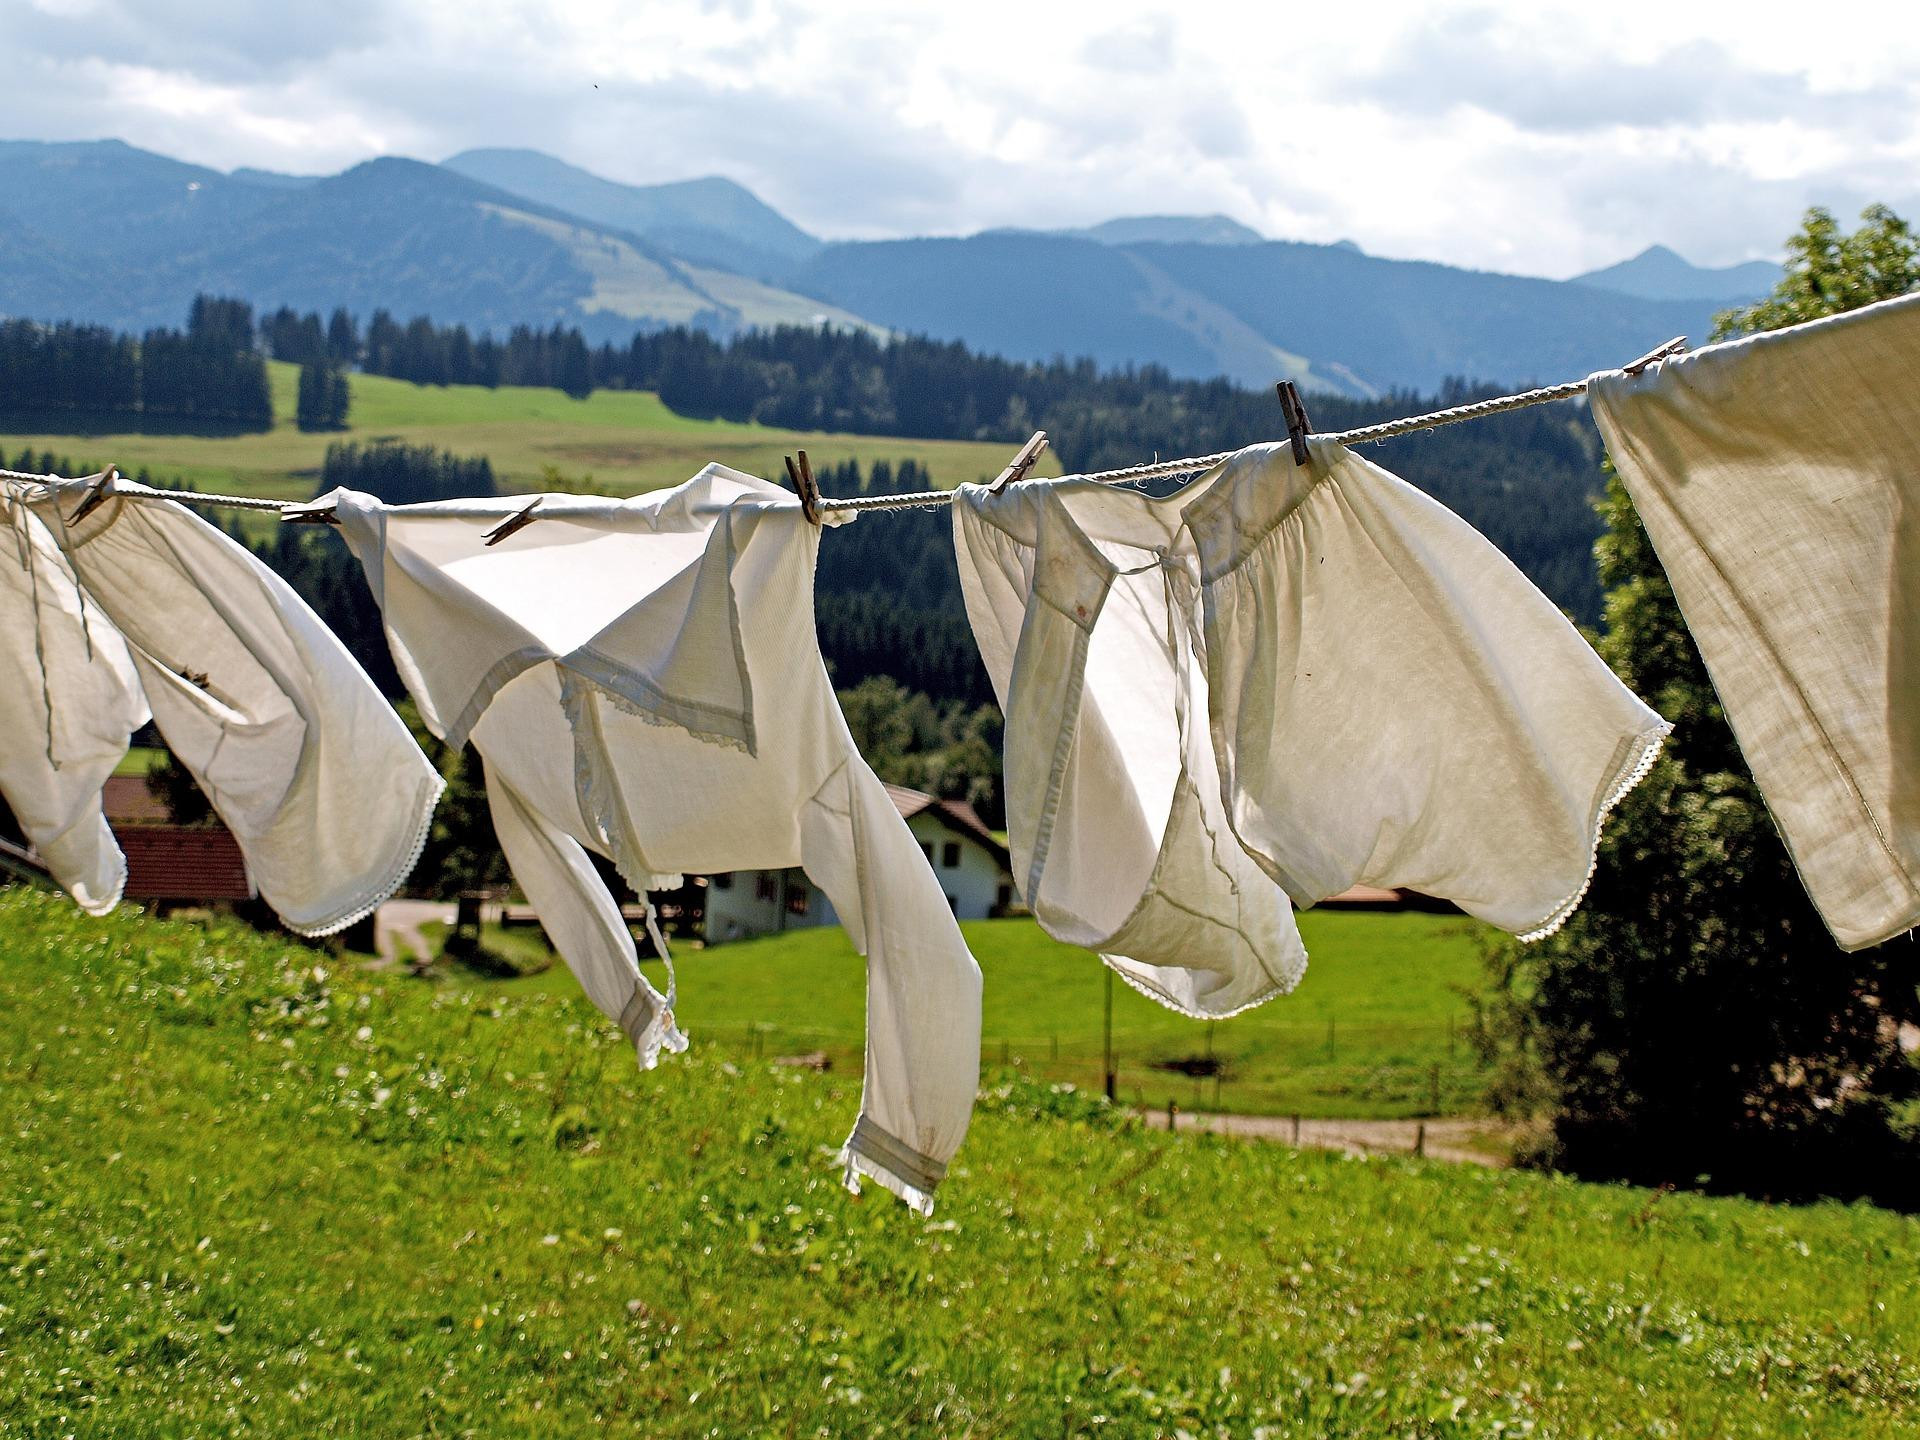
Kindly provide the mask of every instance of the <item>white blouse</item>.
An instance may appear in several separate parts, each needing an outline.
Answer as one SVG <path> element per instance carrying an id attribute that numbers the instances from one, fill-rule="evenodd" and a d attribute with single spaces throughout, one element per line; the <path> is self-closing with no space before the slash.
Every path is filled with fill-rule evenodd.
<path id="1" fill-rule="evenodd" d="M 965 1134 L 978 1078 L 981 978 L 932 871 L 886 791 L 855 750 L 818 651 L 811 600 L 818 536 L 789 492 L 717 465 L 681 486 L 628 501 L 545 495 L 531 524 L 489 547 L 483 533 L 530 498 L 394 507 L 346 490 L 328 497 L 380 600 L 396 662 L 430 726 L 454 744 L 469 736 L 483 758 L 497 830 L 515 876 L 590 998 L 633 1037 L 643 1062 L 684 1043 L 671 1018 L 672 984 L 663 996 L 638 972 L 631 938 L 587 853 L 609 856 L 636 891 L 662 887 L 667 876 L 802 866 L 828 896 L 868 965 L 868 1038 L 862 1114 L 843 1152 L 850 1184 L 867 1174 L 923 1210 Z"/>
<path id="2" fill-rule="evenodd" d="M 1340 446 L 1314 441 L 1309 466 L 1295 466 L 1288 446 L 1251 447 L 1165 499 L 1076 479 L 959 491 L 954 527 L 970 620 L 1005 709 L 1010 842 L 1024 894 L 1050 935 L 1102 950 L 1119 971 L 1178 1010 L 1220 1015 L 1293 987 L 1305 962 L 1285 901 L 1307 905 L 1358 884 L 1419 890 L 1532 940 L 1557 928 L 1585 893 L 1605 812 L 1645 773 L 1669 727 L 1624 688 L 1561 613 L 1492 545 L 1445 507 Z"/>

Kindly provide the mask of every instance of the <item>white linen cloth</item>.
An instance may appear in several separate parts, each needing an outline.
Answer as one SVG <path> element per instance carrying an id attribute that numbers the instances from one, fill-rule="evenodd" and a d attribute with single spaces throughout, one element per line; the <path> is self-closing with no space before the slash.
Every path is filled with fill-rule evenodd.
<path id="1" fill-rule="evenodd" d="M 1295 987 L 1307 963 L 1287 895 L 1255 865 L 1231 834 L 1207 724 L 1207 682 L 1200 624 L 1198 555 L 1182 525 L 1179 499 L 1155 500 L 1090 481 L 1027 482 L 996 493 L 979 486 L 960 486 L 953 509 L 960 581 L 975 639 L 1006 716 L 1004 741 L 1009 840 L 1016 881 L 1042 927 L 1056 939 L 1095 950 L 1124 979 L 1165 1006 L 1196 1018 L 1227 1017 Z"/>
<path id="2" fill-rule="evenodd" d="M 718 465 L 681 486 L 632 500 L 542 496 L 533 524 L 488 547 L 482 534 L 529 498 L 392 507 L 348 490 L 327 496 L 380 601 L 396 663 L 430 727 L 454 744 L 469 737 L 484 759 L 497 830 L 515 876 L 590 998 L 631 1036 L 645 1065 L 663 1048 L 685 1048 L 664 997 L 638 971 L 633 943 L 587 852 L 609 856 L 637 891 L 660 887 L 666 875 L 802 866 L 827 895 L 868 965 L 868 1037 L 862 1113 L 842 1153 L 850 1186 L 866 1174 L 923 1211 L 965 1133 L 978 1080 L 980 977 L 932 871 L 886 791 L 855 750 L 817 648 L 811 599 L 818 535 L 790 493 Z"/>
<path id="3" fill-rule="evenodd" d="M 1303 906 L 1357 885 L 1404 888 L 1440 898 L 1527 941 L 1553 933 L 1580 903 L 1591 878 L 1603 819 L 1646 773 L 1671 727 L 1620 682 L 1565 616 L 1500 551 L 1450 509 L 1339 444 L 1310 440 L 1310 464 L 1298 467 L 1287 444 L 1251 447 L 1215 468 L 1184 512 L 1201 556 L 1212 722 L 1235 833 L 1270 874 Z"/>
<path id="4" fill-rule="evenodd" d="M 1419 890 L 1532 940 L 1557 929 L 1585 893 L 1605 812 L 1644 775 L 1669 727 L 1622 686 L 1561 613 L 1496 549 L 1445 507 L 1335 443 L 1313 441 L 1309 466 L 1295 466 L 1288 446 L 1253 446 L 1161 500 L 1087 481 L 1027 482 L 999 494 L 963 486 L 954 510 L 962 583 L 980 649 L 1006 707 L 1010 844 L 1028 901 L 1049 934 L 1086 945 L 1088 907 L 1157 891 L 1179 909 L 1210 911 L 1178 888 L 1201 880 L 1165 864 L 1151 871 L 1134 808 L 1176 761 L 1201 792 L 1194 811 L 1216 891 L 1247 907 L 1260 898 L 1244 877 L 1259 872 L 1304 906 L 1358 884 Z M 1225 994 L 1248 1003 L 1290 986 L 1300 963 L 1243 922 L 1269 978 L 1262 985 L 1243 960 Z M 1103 947 L 1162 970 L 1187 963 L 1183 949 L 1109 944 Z M 1060 876 L 1057 838 L 1064 830 L 1085 859 Z M 1152 835 L 1160 814 L 1187 817 L 1162 801 L 1141 809 Z M 1208 716 L 1206 744 L 1188 716 Z"/>
<path id="5" fill-rule="evenodd" d="M 289 586 L 242 546 L 176 502 L 112 497 L 74 525 L 61 522 L 51 507 L 75 508 L 83 487 L 62 484 L 48 487 L 32 507 L 58 535 L 90 605 L 97 604 L 124 638 L 154 720 L 170 750 L 195 778 L 240 847 L 257 890 L 293 932 L 311 937 L 336 933 L 368 915 L 406 879 L 424 844 L 443 783 L 395 712 L 335 636 Z"/>
<path id="6" fill-rule="evenodd" d="M 89 914 L 104 915 L 118 904 L 126 879 L 126 863 L 101 808 L 104 783 L 127 752 L 130 734 L 148 720 L 147 710 L 125 644 L 96 605 L 87 604 L 54 539 L 22 503 L 0 497 L 7 524 L 0 548 L 0 790 L 22 831 L 56 879 Z"/>
<path id="7" fill-rule="evenodd" d="M 1920 295 L 1675 356 L 1635 376 L 1615 371 L 1590 377 L 1589 400 L 1615 465 L 1644 523 L 1736 737 L 1808 892 L 1840 945 L 1849 951 L 1873 945 L 1920 925 Z"/>

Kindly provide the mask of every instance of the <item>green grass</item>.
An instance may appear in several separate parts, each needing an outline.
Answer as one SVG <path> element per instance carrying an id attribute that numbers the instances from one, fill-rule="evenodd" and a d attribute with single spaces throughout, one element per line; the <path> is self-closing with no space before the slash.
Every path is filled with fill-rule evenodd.
<path id="1" fill-rule="evenodd" d="M 378 376 L 352 375 L 351 429 L 343 434 L 302 434 L 294 424 L 297 366 L 270 361 L 276 425 L 269 433 L 231 437 L 49 434 L 0 436 L 0 445 L 15 454 L 23 443 L 91 464 L 117 463 L 126 472 L 149 466 L 158 476 L 179 476 L 203 489 L 300 500 L 313 492 L 327 446 L 335 440 L 395 439 L 489 457 L 504 491 L 539 489 L 543 468 L 553 464 L 574 482 L 590 472 L 595 490 L 624 495 L 681 482 L 711 460 L 763 477 L 783 475 L 782 456 L 804 446 L 817 470 L 843 460 L 921 460 L 940 483 L 949 485 L 993 476 L 1008 461 L 1013 447 L 999 444 L 793 432 L 761 426 L 687 419 L 673 414 L 650 392 L 599 391 L 581 401 L 547 388 L 426 387 Z M 1052 456 L 1043 457 L 1041 473 L 1057 473 Z"/>
<path id="2" fill-rule="evenodd" d="M 112 772 L 116 776 L 133 776 L 144 777 L 153 765 L 163 757 L 166 752 L 154 747 L 131 746 Z"/>
<path id="3" fill-rule="evenodd" d="M 1367 1160 L 1144 1130 L 1079 1097 L 1014 1083 L 988 1093 L 929 1224 L 882 1195 L 844 1196 L 831 1155 L 858 1106 L 850 1077 L 791 1073 L 706 1045 L 642 1074 L 622 1038 L 579 1002 L 373 975 L 232 927 L 82 915 L 56 896 L 0 893 L 0 1434 L 28 1436 L 792 1435 L 1426 1437 L 1898 1437 L 1920 1425 L 1920 1222 L 1860 1207 L 1785 1209 L 1404 1160 Z"/>
<path id="4" fill-rule="evenodd" d="M 1468 991 L 1481 980 L 1475 925 L 1457 916 L 1310 911 L 1299 918 L 1312 961 L 1297 992 L 1211 1026 L 1172 1013 L 1117 981 L 1113 984 L 1118 1097 L 1130 1103 L 1263 1114 L 1390 1118 L 1475 1112 L 1483 1082 L 1464 1036 Z M 770 1057 L 824 1049 L 837 1067 L 859 1073 L 865 1012 L 864 966 L 839 928 L 817 928 L 681 954 L 676 963 L 681 984 L 677 1015 L 690 1032 L 742 1052 Z M 989 1065 L 1015 1063 L 1038 1078 L 1100 1088 L 1105 968 L 1088 952 L 1052 941 L 1029 919 L 969 922 L 961 928 L 984 973 L 983 1060 Z M 1218 1085 L 1155 1067 L 1157 1062 L 1209 1053 L 1227 1067 Z M 579 994 L 570 973 L 558 966 L 544 974 L 504 984 L 557 995 Z M 649 964 L 649 975 L 664 985 L 660 967 Z"/>

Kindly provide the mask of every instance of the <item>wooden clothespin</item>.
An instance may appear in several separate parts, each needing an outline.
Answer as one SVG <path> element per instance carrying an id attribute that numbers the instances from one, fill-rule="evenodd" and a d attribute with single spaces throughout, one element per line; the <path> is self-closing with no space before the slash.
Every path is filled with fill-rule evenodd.
<path id="1" fill-rule="evenodd" d="M 528 504 L 490 528 L 483 533 L 484 544 L 490 547 L 497 544 L 531 523 L 537 518 L 534 513 L 544 497 L 536 496 Z"/>
<path id="2" fill-rule="evenodd" d="M 1023 480 L 1049 444 L 1045 432 L 1041 431 L 1034 433 L 1015 455 L 1010 463 L 988 487 L 992 493 L 1000 493 L 1010 484 Z"/>
<path id="3" fill-rule="evenodd" d="M 1278 383 L 1276 388 L 1288 430 L 1288 435 L 1296 465 L 1303 466 L 1309 463 L 1310 455 L 1306 439 L 1313 431 L 1295 382 L 1289 380 Z"/>
<path id="4" fill-rule="evenodd" d="M 1623 367 L 1623 373 L 1637 375 L 1653 364 L 1685 349 L 1687 338 L 1684 334 L 1673 338 L 1636 360 Z"/>
<path id="5" fill-rule="evenodd" d="M 91 481 L 83 498 L 66 522 L 69 526 L 77 524 L 112 497 L 118 477 L 117 467 L 110 465 L 102 473 Z"/>
<path id="6" fill-rule="evenodd" d="M 283 524 L 318 524 L 339 525 L 332 504 L 325 505 L 311 504 L 307 505 L 290 504 L 281 509 L 279 517 Z"/>
<path id="7" fill-rule="evenodd" d="M 810 523 L 816 526 L 821 525 L 820 494 L 806 451 L 797 451 L 798 464 L 793 456 L 785 457 L 786 469 L 800 501 L 804 517 Z"/>

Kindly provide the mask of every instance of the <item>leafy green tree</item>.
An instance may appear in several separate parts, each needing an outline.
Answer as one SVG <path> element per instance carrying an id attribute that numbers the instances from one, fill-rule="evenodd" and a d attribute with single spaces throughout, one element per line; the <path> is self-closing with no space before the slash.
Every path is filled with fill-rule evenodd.
<path id="1" fill-rule="evenodd" d="M 1494 1065 L 1493 1101 L 1507 1112 L 1547 1113 L 1552 1128 L 1538 1158 L 1589 1177 L 1702 1186 L 1791 1198 L 1840 1193 L 1920 1206 L 1920 1070 L 1901 1050 L 1902 1027 L 1920 1020 L 1920 970 L 1908 945 L 1886 945 L 1851 955 L 1838 950 L 1805 894 L 1738 747 L 1649 540 L 1620 481 L 1611 478 L 1599 508 L 1607 529 L 1596 550 L 1606 597 L 1601 653 L 1624 681 L 1677 726 L 1664 755 L 1611 819 L 1587 901 L 1556 936 L 1530 947 L 1503 940 L 1490 950 L 1493 996 L 1482 1009 L 1477 1038 Z M 1771 298 L 1721 319 L 1726 334 L 1812 319 L 1920 287 L 1920 267 L 1904 221 L 1877 206 L 1853 236 L 1840 236 L 1826 212 L 1814 210 L 1792 242 L 1789 272 Z"/>

